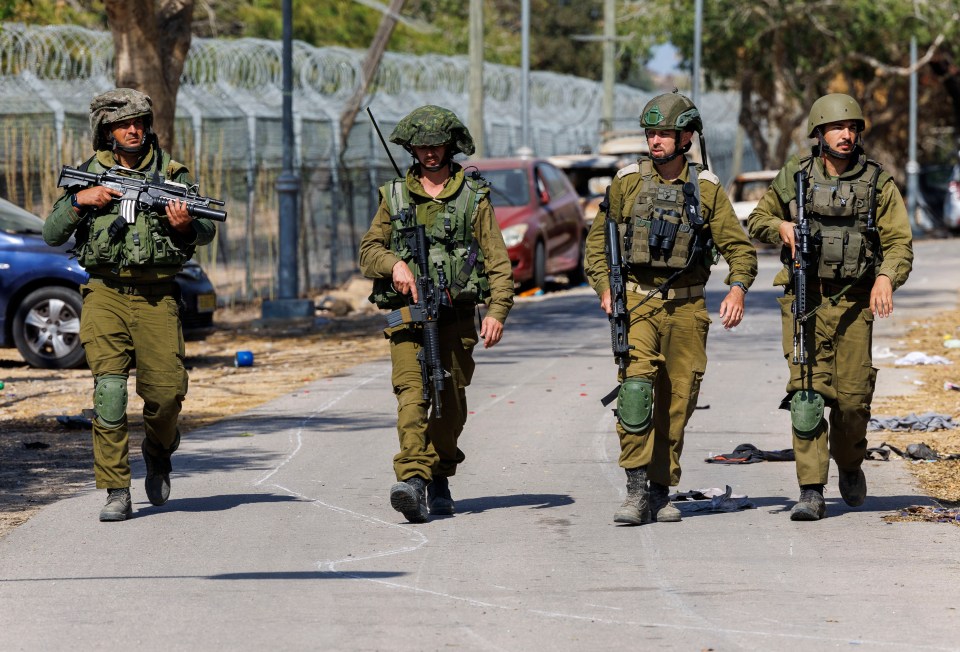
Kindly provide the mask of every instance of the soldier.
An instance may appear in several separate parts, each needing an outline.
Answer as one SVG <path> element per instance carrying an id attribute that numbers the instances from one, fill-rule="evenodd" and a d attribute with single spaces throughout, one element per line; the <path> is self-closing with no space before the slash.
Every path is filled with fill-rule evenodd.
<path id="1" fill-rule="evenodd" d="M 829 458 L 832 454 L 839 471 L 839 493 L 848 506 L 861 506 L 868 492 L 862 466 L 867 446 L 866 434 L 877 371 L 871 364 L 873 318 L 890 316 L 893 309 L 893 292 L 907 280 L 913 261 L 911 231 L 902 197 L 892 178 L 877 163 L 866 158 L 860 138 L 866 124 L 859 104 L 847 94 L 829 94 L 818 99 L 810 109 L 807 127 L 809 137 L 818 140 L 809 155 L 792 157 L 779 173 L 748 219 L 749 234 L 760 241 L 781 246 L 785 268 L 776 275 L 773 285 L 785 287 L 781 303 L 784 355 L 789 361 L 793 352 L 794 296 L 793 260 L 797 254 L 797 171 L 804 171 L 805 212 L 811 234 L 813 268 L 808 274 L 805 321 L 808 341 L 802 343 L 810 359 L 804 364 L 791 364 L 786 397 L 780 407 L 790 410 L 800 498 L 791 511 L 791 521 L 817 521 L 826 515 L 823 489 L 828 480 Z M 825 406 L 830 408 L 829 423 L 824 416 Z"/>
<path id="2" fill-rule="evenodd" d="M 715 259 L 714 244 L 731 269 L 726 281 L 730 288 L 720 305 L 721 322 L 727 330 L 738 325 L 743 317 L 745 295 L 757 272 L 756 252 L 739 223 L 717 176 L 700 166 L 688 162 L 684 154 L 690 149 L 694 132 L 702 134 L 701 114 L 689 99 L 675 91 L 652 98 L 639 117 L 651 154 L 618 171 L 608 191 L 608 205 L 600 210 L 587 237 L 586 266 L 590 283 L 599 296 L 601 308 L 610 316 L 612 309 L 611 289 L 604 255 L 605 225 L 608 219 L 616 221 L 625 267 L 627 309 L 631 311 L 629 325 L 629 361 L 621 374 L 616 411 L 621 450 L 619 463 L 627 473 L 627 497 L 614 516 L 614 522 L 639 525 L 654 518 L 663 523 L 680 521 L 680 511 L 669 502 L 669 487 L 678 484 L 685 425 L 694 411 L 706 363 L 706 339 L 710 320 L 704 300 L 704 287 Z"/>
<path id="3" fill-rule="evenodd" d="M 128 453 L 127 384 L 130 368 L 137 367 L 136 393 L 143 399 L 144 438 L 141 449 L 146 465 L 145 492 L 152 505 L 164 505 L 170 494 L 171 456 L 179 444 L 178 418 L 189 380 L 184 365 L 184 343 L 179 315 L 179 290 L 174 278 L 198 246 L 211 242 L 216 228 L 210 220 L 191 218 L 182 200 L 168 203 L 164 215 L 135 206 L 134 223 L 121 219 L 120 192 L 101 185 L 79 190 L 69 188 L 55 204 L 43 227 L 44 240 L 51 245 L 60 245 L 76 232 L 75 255 L 91 277 L 81 288 L 83 300 L 80 336 L 94 380 L 93 450 L 96 487 L 108 489 L 107 502 L 98 516 L 101 521 L 124 521 L 132 515 Z M 189 171 L 160 148 L 151 127 L 153 119 L 152 99 L 136 90 L 120 88 L 96 96 L 89 107 L 95 154 L 79 167 L 95 174 L 117 166 L 154 178 L 190 183 Z"/>
<path id="4" fill-rule="evenodd" d="M 360 271 L 375 282 L 370 300 L 383 308 L 397 308 L 419 300 L 416 278 L 427 272 L 438 287 L 449 286 L 442 292 L 439 316 L 439 350 L 443 368 L 448 372 L 441 395 L 442 415 L 428 414 L 429 400 L 424 398 L 420 360 L 423 328 L 420 324 L 405 323 L 386 329 L 393 364 L 392 383 L 398 403 L 399 452 L 393 459 L 397 481 L 390 490 L 390 504 L 410 522 L 425 522 L 429 514 L 446 515 L 455 513 L 448 480 L 466 457 L 457 444 L 467 418 L 466 393 L 474 371 L 473 350 L 479 338 L 473 321 L 475 306 L 485 302 L 487 309 L 478 333 L 487 349 L 501 340 L 504 322 L 513 304 L 513 278 L 507 251 L 487 193 L 486 183 L 480 177 L 468 177 L 452 157 L 459 152 L 470 155 L 475 150 L 471 134 L 451 110 L 429 105 L 418 108 L 399 121 L 389 139 L 409 151 L 414 159 L 404 179 L 398 178 L 380 188 L 380 205 L 370 228 L 361 241 L 359 252 Z M 415 224 L 425 224 L 431 269 L 418 270 L 399 224 L 391 223 L 408 207 L 414 210 Z"/>

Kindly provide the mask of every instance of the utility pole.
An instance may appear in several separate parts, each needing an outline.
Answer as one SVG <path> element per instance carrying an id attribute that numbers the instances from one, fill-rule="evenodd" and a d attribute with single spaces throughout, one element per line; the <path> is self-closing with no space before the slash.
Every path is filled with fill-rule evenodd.
<path id="1" fill-rule="evenodd" d="M 609 131 L 613 130 L 615 69 L 616 33 L 616 23 L 615 0 L 604 0 L 604 30 L 602 76 L 603 93 L 602 106 L 602 120 L 601 131 Z"/>
<path id="2" fill-rule="evenodd" d="M 533 150 L 530 143 L 530 113 L 529 90 L 529 36 L 530 14 L 530 0 L 522 0 L 521 5 L 521 122 L 521 147 Z"/>
<path id="3" fill-rule="evenodd" d="M 695 105 L 699 106 L 699 101 L 701 81 L 701 61 L 702 39 L 703 11 L 703 0 L 695 0 L 694 52 L 692 76 L 692 88 L 691 99 Z"/>
<path id="4" fill-rule="evenodd" d="M 470 0 L 469 13 L 469 113 L 468 128 L 473 138 L 476 150 L 475 157 L 485 157 L 484 118 L 484 40 L 483 17 L 483 0 Z"/>
<path id="5" fill-rule="evenodd" d="M 292 75 L 292 0 L 283 0 L 282 6 L 283 20 L 282 53 L 282 123 L 283 167 L 276 183 L 279 205 L 279 243 L 277 300 L 262 302 L 262 319 L 267 320 L 284 320 L 314 318 L 315 307 L 312 301 L 298 299 L 298 236 L 300 179 L 294 168 L 294 141 Z"/>

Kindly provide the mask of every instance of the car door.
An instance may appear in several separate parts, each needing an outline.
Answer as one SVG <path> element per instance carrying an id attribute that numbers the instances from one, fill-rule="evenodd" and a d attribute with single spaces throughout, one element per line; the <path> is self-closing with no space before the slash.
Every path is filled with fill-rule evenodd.
<path id="1" fill-rule="evenodd" d="M 568 271 L 577 265 L 580 248 L 580 240 L 583 229 L 583 219 L 578 197 L 562 172 L 550 163 L 542 162 L 537 165 L 537 175 L 540 186 L 546 190 L 549 200 L 546 208 L 549 214 L 548 255 L 548 272 Z"/>

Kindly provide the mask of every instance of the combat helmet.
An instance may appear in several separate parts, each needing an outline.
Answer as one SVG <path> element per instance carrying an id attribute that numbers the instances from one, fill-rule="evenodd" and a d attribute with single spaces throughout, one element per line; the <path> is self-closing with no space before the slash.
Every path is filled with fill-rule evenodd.
<path id="1" fill-rule="evenodd" d="M 668 130 L 682 131 L 687 130 L 695 131 L 702 134 L 703 126 L 699 111 L 692 101 L 675 89 L 672 93 L 665 93 L 655 97 L 646 104 L 640 116 L 640 125 L 645 129 Z"/>
<path id="2" fill-rule="evenodd" d="M 807 130 L 809 137 L 813 138 L 818 127 L 828 123 L 854 119 L 858 125 L 858 133 L 863 131 L 865 127 L 865 120 L 860 106 L 854 98 L 846 94 L 836 93 L 823 96 L 814 102 L 809 113 Z"/>
<path id="3" fill-rule="evenodd" d="M 389 141 L 402 146 L 409 151 L 415 146 L 448 145 L 447 157 L 451 157 L 459 152 L 469 156 L 475 152 L 474 142 L 467 128 L 451 110 L 433 105 L 426 105 L 417 108 L 399 121 L 390 136 Z"/>
<path id="4" fill-rule="evenodd" d="M 675 89 L 670 93 L 666 93 L 656 96 L 646 104 L 640 116 L 640 124 L 644 129 L 667 130 L 674 130 L 678 132 L 677 139 L 679 143 L 679 132 L 686 131 L 695 131 L 698 135 L 702 157 L 705 168 L 707 159 L 705 139 L 703 135 L 703 122 L 699 111 L 691 100 Z M 686 145 L 678 148 L 669 157 L 653 158 L 654 163 L 661 164 L 666 163 L 689 151 L 692 145 L 692 141 Z"/>
<path id="5" fill-rule="evenodd" d="M 146 133 L 150 134 L 153 118 L 152 100 L 149 96 L 134 89 L 126 88 L 117 88 L 94 97 L 90 105 L 90 124 L 93 134 L 94 150 L 109 149 L 113 147 L 112 139 L 104 133 L 103 127 L 118 122 L 139 117 L 144 117 Z"/>

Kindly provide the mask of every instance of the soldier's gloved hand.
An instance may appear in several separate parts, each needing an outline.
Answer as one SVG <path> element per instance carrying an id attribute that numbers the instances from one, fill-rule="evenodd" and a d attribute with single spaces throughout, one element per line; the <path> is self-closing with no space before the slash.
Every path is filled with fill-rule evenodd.
<path id="1" fill-rule="evenodd" d="M 416 279 L 407 264 L 403 261 L 398 261 L 394 266 L 392 270 L 392 282 L 395 289 L 402 294 L 411 294 L 414 302 L 419 300 L 416 284 Z"/>

